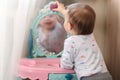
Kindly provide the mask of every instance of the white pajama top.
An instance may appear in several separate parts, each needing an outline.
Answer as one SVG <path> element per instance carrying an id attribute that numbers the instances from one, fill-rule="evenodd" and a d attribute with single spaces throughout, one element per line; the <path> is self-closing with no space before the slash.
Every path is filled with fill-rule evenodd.
<path id="1" fill-rule="evenodd" d="M 82 77 L 89 76 L 93 74 L 99 73 L 103 73 L 108 71 L 105 64 L 102 54 L 97 44 L 93 34 L 89 34 L 91 35 L 75 35 L 70 37 L 65 40 L 63 53 L 61 59 L 61 68 L 70 69 L 74 69 L 77 75 L 78 79 L 80 79 Z"/>

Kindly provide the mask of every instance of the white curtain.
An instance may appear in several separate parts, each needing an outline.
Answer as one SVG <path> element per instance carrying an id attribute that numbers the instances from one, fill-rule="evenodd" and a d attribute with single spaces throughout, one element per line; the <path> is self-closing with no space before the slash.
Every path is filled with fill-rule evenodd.
<path id="1" fill-rule="evenodd" d="M 23 54 L 27 54 L 27 50 L 26 48 L 27 42 L 27 38 L 30 26 L 32 22 L 39 10 L 46 2 L 46 0 L 0 0 L 0 80 L 16 80 L 15 75 L 16 73 L 19 60 Z"/>

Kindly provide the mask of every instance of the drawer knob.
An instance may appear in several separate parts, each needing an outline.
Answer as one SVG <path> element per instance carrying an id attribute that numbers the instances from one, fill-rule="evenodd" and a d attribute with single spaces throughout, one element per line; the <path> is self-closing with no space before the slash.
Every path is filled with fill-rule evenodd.
<path id="1" fill-rule="evenodd" d="M 65 76 L 66 80 L 72 80 L 73 76 L 72 74 L 66 74 Z"/>

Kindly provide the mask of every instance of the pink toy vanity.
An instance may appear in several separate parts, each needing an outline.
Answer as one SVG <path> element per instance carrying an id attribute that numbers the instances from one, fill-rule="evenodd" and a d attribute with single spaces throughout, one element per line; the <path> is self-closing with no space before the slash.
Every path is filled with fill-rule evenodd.
<path id="1" fill-rule="evenodd" d="M 22 79 L 30 78 L 28 79 L 32 80 L 77 80 L 76 75 L 75 75 L 73 70 L 68 70 L 60 68 L 60 59 L 58 58 L 41 58 L 31 59 L 25 58 L 20 60 L 20 65 L 18 69 L 18 75 L 16 75 Z M 72 78 L 71 79 L 67 79 L 66 76 L 67 74 L 71 74 L 72 76 Z"/>

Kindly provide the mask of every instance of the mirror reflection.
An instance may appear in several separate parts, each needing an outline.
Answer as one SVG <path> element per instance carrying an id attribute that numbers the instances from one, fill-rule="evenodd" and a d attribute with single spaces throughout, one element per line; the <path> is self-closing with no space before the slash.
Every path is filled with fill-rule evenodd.
<path id="1" fill-rule="evenodd" d="M 51 14 L 44 17 L 44 18 L 39 21 L 39 24 L 37 29 L 38 33 L 38 36 L 36 41 L 39 48 L 39 49 L 43 51 L 44 53 L 49 55 L 50 52 L 54 52 L 56 54 L 60 53 L 63 49 L 64 41 L 66 38 L 66 33 L 64 29 L 63 24 L 64 19 L 63 18 L 59 16 L 54 14 Z"/>

